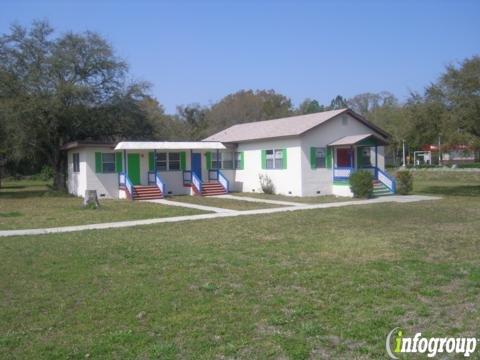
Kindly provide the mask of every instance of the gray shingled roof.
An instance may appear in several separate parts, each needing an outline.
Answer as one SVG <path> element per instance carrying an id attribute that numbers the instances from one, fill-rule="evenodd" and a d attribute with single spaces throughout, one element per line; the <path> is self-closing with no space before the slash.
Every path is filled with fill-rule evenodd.
<path id="1" fill-rule="evenodd" d="M 348 109 L 341 109 L 339 110 L 328 111 L 316 113 L 270 120 L 253 122 L 234 125 L 228 128 L 206 138 L 202 141 L 218 141 L 228 143 L 247 141 L 262 139 L 291 136 L 298 136 L 315 127 L 331 119 L 340 114 L 346 112 L 353 116 L 381 134 L 387 136 L 385 132 L 375 126 Z"/>

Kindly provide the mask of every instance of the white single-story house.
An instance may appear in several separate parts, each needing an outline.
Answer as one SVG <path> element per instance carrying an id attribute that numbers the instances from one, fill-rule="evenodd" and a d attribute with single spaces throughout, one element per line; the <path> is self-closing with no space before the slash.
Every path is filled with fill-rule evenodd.
<path id="1" fill-rule="evenodd" d="M 202 141 L 190 142 L 123 141 L 116 144 L 101 144 L 89 142 L 74 142 L 66 144 L 64 148 L 68 153 L 68 178 L 67 183 L 69 192 L 78 196 L 84 196 L 86 190 L 96 190 L 100 197 L 115 198 L 144 199 L 160 198 L 166 195 L 215 195 L 230 192 L 261 192 L 260 175 L 268 176 L 273 182 L 277 194 L 300 196 L 327 195 L 352 196 L 349 185 L 349 175 L 359 169 L 370 171 L 375 178 L 375 188 L 378 195 L 395 193 L 395 180 L 385 172 L 384 159 L 384 146 L 388 144 L 388 134 L 384 131 L 350 109 L 337 110 L 271 120 L 237 124 L 210 136 Z"/>

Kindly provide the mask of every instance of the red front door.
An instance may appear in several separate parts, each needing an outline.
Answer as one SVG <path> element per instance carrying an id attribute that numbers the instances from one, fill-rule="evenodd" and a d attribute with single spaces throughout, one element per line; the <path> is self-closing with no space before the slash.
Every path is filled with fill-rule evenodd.
<path id="1" fill-rule="evenodd" d="M 352 167 L 352 162 L 351 164 L 352 156 L 352 150 L 349 148 L 338 148 L 336 151 L 336 159 L 337 167 Z"/>

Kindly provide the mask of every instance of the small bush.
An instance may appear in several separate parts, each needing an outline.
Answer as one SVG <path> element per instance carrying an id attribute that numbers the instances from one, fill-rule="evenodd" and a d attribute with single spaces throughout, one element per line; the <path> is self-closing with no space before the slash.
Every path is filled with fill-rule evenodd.
<path id="1" fill-rule="evenodd" d="M 267 175 L 260 174 L 259 177 L 261 187 L 262 191 L 266 194 L 275 194 L 275 187 L 271 178 Z"/>
<path id="2" fill-rule="evenodd" d="M 373 193 L 373 178 L 370 172 L 362 170 L 355 172 L 351 175 L 349 180 L 350 184 L 350 188 L 352 192 L 356 198 L 368 198 L 372 197 Z"/>
<path id="3" fill-rule="evenodd" d="M 40 174 L 40 179 L 44 181 L 47 181 L 52 179 L 54 175 L 54 171 L 53 171 L 52 167 L 46 165 L 42 167 Z"/>
<path id="4" fill-rule="evenodd" d="M 406 195 L 410 193 L 413 189 L 413 176 L 411 172 L 409 171 L 399 171 L 396 173 L 397 185 L 397 193 L 402 195 Z"/>

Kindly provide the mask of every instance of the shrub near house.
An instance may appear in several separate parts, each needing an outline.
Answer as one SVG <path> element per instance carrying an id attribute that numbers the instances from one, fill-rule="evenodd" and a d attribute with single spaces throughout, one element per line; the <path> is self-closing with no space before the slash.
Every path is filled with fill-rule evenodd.
<path id="1" fill-rule="evenodd" d="M 353 173 L 350 177 L 350 187 L 352 192 L 356 198 L 371 198 L 373 194 L 373 178 L 370 172 L 361 170 Z"/>
<path id="2" fill-rule="evenodd" d="M 397 193 L 402 195 L 406 195 L 410 193 L 413 189 L 413 176 L 411 172 L 409 171 L 399 171 L 396 173 L 397 185 Z"/>

